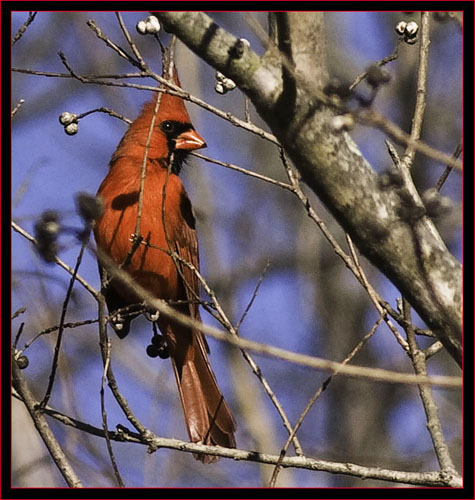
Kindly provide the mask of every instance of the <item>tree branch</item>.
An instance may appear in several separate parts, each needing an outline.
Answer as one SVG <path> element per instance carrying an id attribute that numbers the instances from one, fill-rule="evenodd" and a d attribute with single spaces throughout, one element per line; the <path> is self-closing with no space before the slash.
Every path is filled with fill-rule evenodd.
<path id="1" fill-rule="evenodd" d="M 118 426 L 118 430 L 110 433 L 110 440 L 145 445 L 154 450 L 161 448 L 173 449 L 190 453 L 204 453 L 232 459 L 288 467 L 340 474 L 344 474 L 364 479 L 374 479 L 430 487 L 462 487 L 462 482 L 459 476 L 444 471 L 410 472 L 373 467 L 368 467 L 353 463 L 345 463 L 314 459 L 306 456 L 292 457 L 283 457 L 254 451 L 203 445 L 198 443 L 190 443 L 176 439 L 160 437 L 149 431 L 146 436 L 142 436 L 122 426 Z M 105 438 L 104 430 L 72 418 L 50 407 L 45 407 L 45 413 L 66 425 L 95 436 Z"/>
<path id="2" fill-rule="evenodd" d="M 22 376 L 21 371 L 14 357 L 12 357 L 12 366 L 13 388 L 17 391 L 31 416 L 36 428 L 51 456 L 69 487 L 75 488 L 79 488 L 83 487 L 82 483 L 69 462 L 61 447 L 57 441 L 48 424 L 43 413 L 39 408 L 39 403 L 34 397 Z"/>
<path id="3" fill-rule="evenodd" d="M 214 67 L 233 80 L 251 100 L 259 113 L 271 128 L 308 185 L 320 198 L 366 257 L 392 281 L 441 341 L 460 366 L 462 361 L 462 272 L 460 263 L 450 254 L 431 220 L 424 215 L 403 217 L 401 206 L 405 204 L 396 190 L 383 189 L 378 182 L 378 177 L 347 133 L 336 133 L 332 127 L 333 113 L 320 97 L 322 80 L 315 82 L 306 80 L 306 57 L 299 57 L 310 39 L 314 47 L 320 47 L 323 39 L 322 13 L 305 13 L 306 22 L 302 24 L 302 14 L 288 15 L 288 35 L 292 42 L 291 53 L 294 57 L 296 93 L 294 102 L 284 85 L 282 58 L 271 48 L 261 59 L 247 46 L 239 58 L 232 57 L 237 38 L 218 27 L 205 13 L 187 12 L 162 12 L 156 14 L 167 30 L 174 33 L 192 50 Z M 314 52 L 313 64 L 325 69 L 324 50 Z M 283 111 L 287 119 L 282 121 Z M 373 111 L 368 115 L 379 115 Z"/>

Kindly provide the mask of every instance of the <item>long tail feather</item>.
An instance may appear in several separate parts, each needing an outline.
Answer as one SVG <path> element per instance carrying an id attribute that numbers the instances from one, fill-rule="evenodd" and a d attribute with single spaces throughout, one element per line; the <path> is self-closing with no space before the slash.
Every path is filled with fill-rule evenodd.
<path id="1" fill-rule="evenodd" d="M 232 448 L 236 446 L 234 435 L 236 424 L 229 408 L 218 386 L 199 332 L 194 332 L 193 338 L 194 342 L 190 348 L 189 355 L 183 357 L 177 356 L 172 360 L 189 436 L 191 442 L 201 442 L 207 445 L 216 445 Z M 195 458 L 205 463 L 209 463 L 217 461 L 219 457 L 208 455 L 195 454 Z"/>

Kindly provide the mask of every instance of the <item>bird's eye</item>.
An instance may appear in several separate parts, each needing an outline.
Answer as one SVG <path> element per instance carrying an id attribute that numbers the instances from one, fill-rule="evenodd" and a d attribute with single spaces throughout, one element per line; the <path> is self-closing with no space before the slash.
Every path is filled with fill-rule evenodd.
<path id="1" fill-rule="evenodd" d="M 161 127 L 164 132 L 169 133 L 173 132 L 175 128 L 175 123 L 172 121 L 166 121 L 162 123 L 161 122 Z"/>

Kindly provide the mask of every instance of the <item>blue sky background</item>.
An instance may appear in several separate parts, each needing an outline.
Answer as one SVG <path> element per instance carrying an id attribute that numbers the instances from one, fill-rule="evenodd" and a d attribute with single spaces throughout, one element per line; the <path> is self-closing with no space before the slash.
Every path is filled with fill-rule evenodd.
<path id="1" fill-rule="evenodd" d="M 214 288 L 231 319 L 237 322 L 246 306 L 267 260 L 272 264 L 240 332 L 243 337 L 308 354 L 341 361 L 378 318 L 366 295 L 331 250 L 298 201 L 287 192 L 238 173 L 192 158 L 182 174 L 197 216 L 203 274 Z M 13 73 L 12 105 L 26 99 L 13 121 L 12 152 L 13 219 L 31 233 L 36 217 L 45 209 L 57 209 L 65 226 L 80 227 L 73 199 L 80 190 L 94 194 L 107 171 L 108 160 L 126 129 L 126 123 L 97 112 L 80 121 L 78 135 L 67 137 L 57 119 L 64 110 L 78 114 L 105 105 L 133 120 L 150 93 L 137 90 L 84 85 L 76 81 Z M 334 381 L 309 414 L 299 434 L 306 453 L 317 458 L 410 470 L 430 470 L 437 467 L 416 389 L 340 378 Z M 135 71 L 95 37 L 85 23 L 90 17 L 120 46 L 127 47 L 113 12 L 65 13 L 40 13 L 12 50 L 14 67 L 65 73 L 56 51 L 63 50 L 73 68 L 81 74 L 115 74 Z M 188 439 L 169 362 L 153 360 L 144 355 L 152 333 L 148 322 L 139 319 L 127 340 L 112 338 L 113 364 L 120 388 L 141 421 L 158 435 Z M 117 443 L 113 446 L 127 486 L 262 486 L 273 468 L 223 460 L 207 468 L 187 454 L 162 449 L 150 457 L 143 446 Z M 439 24 L 432 21 L 427 106 L 422 139 L 451 155 L 462 135 L 462 34 L 456 23 Z M 239 353 L 211 339 L 211 360 L 221 386 L 238 420 L 237 447 L 279 454 L 287 435 L 271 404 Z M 418 15 L 408 16 L 396 13 L 331 13 L 326 15 L 330 74 L 352 80 L 370 64 L 392 53 L 396 40 L 393 29 L 398 20 L 418 20 Z M 58 267 L 43 263 L 27 240 L 13 232 L 13 311 L 26 305 L 26 313 L 13 322 L 14 332 L 22 322 L 26 322 L 20 346 L 42 329 L 58 323 L 69 276 Z M 62 362 L 51 405 L 81 420 L 101 426 L 99 393 L 102 371 L 96 327 L 86 326 L 65 331 Z M 286 176 L 274 147 L 198 107 L 187 104 L 193 123 L 208 145 L 205 155 L 283 180 Z M 399 59 L 387 66 L 393 80 L 376 98 L 375 107 L 408 131 L 415 97 L 418 45 L 401 47 Z M 293 423 L 326 375 L 274 359 L 255 356 Z M 50 422 L 86 486 L 113 486 L 104 442 Z M 211 104 L 244 119 L 244 96 L 237 90 L 222 97 L 214 92 L 214 70 L 180 46 L 176 59 L 183 88 Z M 355 363 L 411 372 L 410 364 L 385 326 L 381 327 Z M 442 192 L 453 200 L 456 209 L 438 225 L 450 250 L 461 260 L 461 220 L 462 177 L 456 172 L 450 176 Z M 27 349 L 30 365 L 24 373 L 39 398 L 45 392 L 54 340 L 45 336 Z M 436 390 L 444 429 L 457 461 L 461 422 L 459 393 Z M 307 487 L 379 485 L 327 474 L 305 471 L 283 472 L 277 485 Z M 374 169 L 380 172 L 390 165 L 382 133 L 358 125 L 351 134 Z M 160 73 L 159 50 L 151 38 L 138 36 L 134 24 L 146 15 L 129 11 L 122 16 L 149 65 Z M 250 40 L 253 50 L 264 53 L 260 43 L 240 13 L 210 13 L 218 25 Z M 66 320 L 77 321 L 97 317 L 96 301 L 77 283 Z M 418 156 L 413 173 L 420 192 L 435 184 L 444 167 Z M 398 292 L 379 272 L 363 261 L 372 283 L 394 308 Z M 88 252 L 79 272 L 93 287 L 100 287 L 94 253 Z M 80 246 L 73 236 L 62 237 L 60 257 L 73 267 Z M 458 374 L 455 365 L 444 352 L 428 364 L 432 373 Z M 309 192 L 312 203 L 345 249 L 344 235 L 320 202 Z M 111 428 L 118 423 L 131 427 L 108 395 L 108 417 Z M 13 13 L 12 32 L 16 32 L 28 13 Z M 53 471 L 47 482 L 62 487 L 62 479 Z M 13 478 L 19 486 L 27 479 L 18 472 Z M 252 108 L 252 120 L 265 127 Z M 254 14 L 265 24 L 265 14 Z M 216 323 L 204 313 L 205 322 Z M 153 80 L 137 81 L 152 86 Z"/>

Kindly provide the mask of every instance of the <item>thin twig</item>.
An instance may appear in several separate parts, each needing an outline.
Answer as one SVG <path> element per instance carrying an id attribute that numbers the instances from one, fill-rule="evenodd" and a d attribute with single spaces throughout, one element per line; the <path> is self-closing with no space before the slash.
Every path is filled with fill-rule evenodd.
<path id="1" fill-rule="evenodd" d="M 43 335 L 47 335 L 56 331 L 60 329 L 60 325 L 54 325 L 39 332 L 27 342 L 24 344 L 23 348 L 18 351 L 19 355 L 23 354 L 29 347 Z M 96 323 L 99 320 L 95 319 L 86 320 L 75 322 L 67 323 L 63 323 L 62 327 L 63 329 L 80 327 L 84 325 Z"/>
<path id="2" fill-rule="evenodd" d="M 462 487 L 462 482 L 458 476 L 453 476 L 442 471 L 412 472 L 384 469 L 377 467 L 369 467 L 347 462 L 343 463 L 318 460 L 303 456 L 301 457 L 285 457 L 282 462 L 282 466 L 308 470 L 350 475 L 362 479 L 376 479 L 386 481 L 430 487 Z M 187 442 L 176 439 L 162 438 L 150 432 L 146 439 L 122 426 L 118 426 L 118 430 L 109 434 L 114 441 L 145 445 L 152 449 L 167 448 L 189 453 L 198 453 L 211 454 L 236 460 L 249 461 L 273 465 L 277 464 L 279 456 L 245 450 L 211 446 Z M 98 437 L 104 437 L 104 430 L 73 418 L 47 406 L 44 412 L 61 423 Z M 22 398 L 14 393 L 15 397 Z"/>
<path id="3" fill-rule="evenodd" d="M 33 22 L 37 13 L 38 12 L 29 12 L 28 18 L 27 19 L 24 24 L 20 27 L 15 35 L 12 40 L 12 46 L 20 39 L 26 30 L 29 25 Z"/>
<path id="4" fill-rule="evenodd" d="M 190 154 L 207 162 L 212 163 L 241 173 L 258 179 L 288 190 L 292 190 L 292 185 L 285 183 L 255 172 L 243 168 L 231 163 L 219 161 L 196 152 L 191 152 Z"/>
<path id="5" fill-rule="evenodd" d="M 105 330 L 104 313 L 105 304 L 103 300 L 100 300 L 98 304 L 98 314 L 100 321 L 100 329 L 104 329 L 102 337 L 104 336 L 104 342 L 101 346 L 101 348 L 104 352 L 105 360 L 100 392 L 100 400 L 101 408 L 102 424 L 108 452 L 116 479 L 119 487 L 125 487 L 124 483 L 119 470 L 117 464 L 113 451 L 107 423 L 107 413 L 105 405 L 105 386 L 110 364 L 110 357 L 111 345 Z"/>
<path id="6" fill-rule="evenodd" d="M 419 386 L 419 391 L 423 405 L 427 420 L 427 428 L 429 432 L 440 467 L 444 471 L 457 476 L 458 474 L 452 460 L 447 446 L 438 414 L 438 409 L 434 399 L 432 388 L 429 386 Z M 406 332 L 415 374 L 423 376 L 427 376 L 426 361 L 425 356 L 423 351 L 419 349 L 413 328 L 407 327 Z M 411 323 L 410 303 L 405 299 L 403 299 L 403 310 L 407 321 Z"/>
<path id="7" fill-rule="evenodd" d="M 65 414 L 47 405 L 43 410 L 43 413 L 68 426 L 97 437 L 105 438 L 104 428 L 99 428 Z M 144 441 L 141 435 L 128 429 L 121 425 L 117 425 L 117 431 L 109 431 L 109 436 L 112 441 L 122 442 L 127 441 L 127 442 L 140 443 L 144 444 Z M 20 395 L 14 390 L 13 392 L 13 396 L 21 401 L 22 399 Z"/>
<path id="8" fill-rule="evenodd" d="M 133 121 L 116 112 L 115 111 L 105 107 L 101 107 L 99 108 L 93 109 L 77 115 L 77 120 L 79 120 L 90 114 L 94 113 L 99 112 L 105 113 L 111 116 L 121 120 L 130 125 Z"/>
<path id="9" fill-rule="evenodd" d="M 11 71 L 20 73 L 24 74 L 28 74 L 38 76 L 42 76 L 52 78 L 71 78 L 78 79 L 78 75 L 73 75 L 68 67 L 68 73 L 51 72 L 45 71 L 35 70 L 23 68 L 12 68 Z M 99 84 L 101 79 L 117 79 L 140 78 L 149 77 L 148 73 L 142 72 L 137 73 L 108 74 L 98 74 L 100 75 L 91 74 L 88 78 L 95 83 Z M 64 53 L 61 53 L 65 58 Z"/>
<path id="10" fill-rule="evenodd" d="M 436 341 L 430 346 L 427 349 L 423 350 L 426 360 L 433 356 L 439 352 L 443 349 L 443 345 L 440 341 Z"/>
<path id="11" fill-rule="evenodd" d="M 172 171 L 172 167 L 175 160 L 174 152 L 172 152 L 168 159 L 167 169 L 165 181 L 162 189 L 161 210 L 161 219 L 168 250 L 169 254 L 174 253 L 175 249 L 172 244 L 172 242 L 168 232 L 168 227 L 166 221 L 166 202 L 168 182 Z M 174 35 L 167 50 L 164 54 L 162 61 L 162 71 L 165 77 L 165 81 L 172 80 L 174 72 L 174 52 L 176 41 L 176 36 Z M 196 292 L 186 281 L 181 271 L 181 269 L 176 259 L 172 256 L 176 269 L 189 291 Z M 161 93 L 157 97 L 157 104 L 154 111 L 153 122 L 158 112 L 158 105 L 161 99 Z"/>
<path id="12" fill-rule="evenodd" d="M 124 318 L 130 316 L 135 315 L 138 311 L 138 313 L 145 312 L 145 309 L 139 310 L 136 309 L 137 304 L 132 304 L 118 309 L 113 312 L 115 313 L 105 317 L 105 321 L 109 321 L 119 315 Z M 22 349 L 18 350 L 18 355 L 22 354 L 36 341 L 43 335 L 47 335 L 59 329 L 59 325 L 54 325 L 39 332 L 27 342 L 24 345 Z M 85 320 L 74 322 L 66 323 L 62 324 L 64 329 L 71 329 L 86 325 L 93 324 L 98 322 L 98 317 L 93 319 Z M 131 313 L 130 311 L 133 309 Z"/>
<path id="13" fill-rule="evenodd" d="M 14 108 L 11 113 L 12 119 L 21 107 L 25 101 L 24 99 L 20 99 Z"/>
<path id="14" fill-rule="evenodd" d="M 59 325 L 57 338 L 54 353 L 48 385 L 43 399 L 41 403 L 41 407 L 44 407 L 48 402 L 51 395 L 56 373 L 58 366 L 60 350 L 64 328 L 65 317 L 66 315 L 74 284 L 76 280 L 77 272 L 82 261 L 88 238 L 84 238 L 76 263 L 63 303 Z"/>
<path id="15" fill-rule="evenodd" d="M 245 95 L 244 102 L 244 110 L 245 120 L 247 123 L 251 123 L 251 118 L 249 109 L 249 105 L 250 101 L 248 97 L 246 96 Z"/>
<path id="16" fill-rule="evenodd" d="M 247 315 L 254 302 L 254 301 L 257 296 L 260 287 L 270 265 L 270 261 L 268 260 L 265 267 L 260 276 L 250 300 L 243 313 L 241 317 L 237 323 L 235 327 L 236 332 L 238 332 L 242 323 Z"/>
<path id="17" fill-rule="evenodd" d="M 293 429 L 291 434 L 283 447 L 279 456 L 279 461 L 275 467 L 270 481 L 269 482 L 269 487 L 275 487 L 275 485 L 279 471 L 282 465 L 282 461 L 288 449 L 292 436 L 296 434 L 304 419 L 319 397 L 326 389 L 331 381 L 338 373 L 338 371 L 336 371 L 330 375 L 316 391 L 307 404 L 305 408 L 299 417 Z M 383 313 L 377 320 L 371 329 L 352 350 L 342 362 L 342 364 L 348 364 L 354 357 L 375 333 L 378 327 L 385 317 Z"/>
<path id="18" fill-rule="evenodd" d="M 429 47 L 430 41 L 429 37 L 430 17 L 430 12 L 423 12 L 421 15 L 421 31 L 419 49 L 419 63 L 417 79 L 416 101 L 410 137 L 411 141 L 415 143 L 420 140 L 423 119 L 426 103 L 427 81 L 427 72 L 429 53 Z M 402 161 L 406 168 L 411 169 L 414 163 L 415 151 L 413 146 L 408 145 Z"/>
<path id="19" fill-rule="evenodd" d="M 134 54 L 140 66 L 140 69 L 144 71 L 148 71 L 148 67 L 130 35 L 120 13 L 121 12 L 115 12 L 117 18 L 120 26 L 126 39 Z"/>
<path id="20" fill-rule="evenodd" d="M 137 214 L 136 224 L 135 229 L 135 235 L 140 238 L 141 230 L 141 220 L 143 205 L 144 194 L 145 186 L 146 172 L 148 160 L 148 154 L 151 142 L 152 137 L 154 132 L 155 123 L 161 100 L 162 94 L 158 92 L 157 96 L 151 121 L 149 127 L 142 160 L 138 205 Z"/>
<path id="21" fill-rule="evenodd" d="M 25 313 L 26 309 L 26 307 L 22 307 L 18 309 L 18 310 L 13 313 L 11 318 L 12 320 L 16 318 L 22 314 Z"/>
<path id="22" fill-rule="evenodd" d="M 410 137 L 414 141 L 418 141 L 420 137 L 424 112 L 426 103 L 427 75 L 428 56 L 430 40 L 429 35 L 430 14 L 424 11 L 421 15 L 421 37 L 420 44 L 416 102 Z M 456 477 L 458 474 L 452 461 L 443 433 L 438 414 L 438 409 L 433 396 L 432 388 L 428 386 L 418 386 L 427 421 L 427 428 L 430 434 L 436 455 L 442 470 L 448 472 Z M 408 301 L 403 297 L 402 302 L 402 310 L 408 324 L 405 328 L 409 350 L 415 373 L 419 375 L 427 375 L 426 362 L 426 354 L 419 349 L 411 318 L 411 307 Z M 401 163 L 405 172 L 403 172 L 406 182 L 412 181 L 407 173 L 414 164 L 415 151 L 413 147 L 408 147 Z M 448 167 L 446 176 L 442 175 L 439 190 L 452 167 Z"/>
<path id="23" fill-rule="evenodd" d="M 127 401 L 120 392 L 113 372 L 110 360 L 108 357 L 107 350 L 108 340 L 106 322 L 104 315 L 105 307 L 105 301 L 104 297 L 101 293 L 98 298 L 99 324 L 99 340 L 103 365 L 108 367 L 106 371 L 109 387 L 116 400 L 126 417 L 142 436 L 147 436 L 147 430 L 136 417 L 128 405 Z M 104 279 L 103 272 L 100 280 Z"/>
<path id="24" fill-rule="evenodd" d="M 17 345 L 22 334 L 24 327 L 24 326 L 25 323 L 23 321 L 20 325 L 16 335 L 12 346 L 12 350 L 17 360 L 21 353 L 17 351 Z"/>
<path id="25" fill-rule="evenodd" d="M 359 262 L 359 259 L 355 248 L 351 238 L 346 232 L 345 234 L 352 258 L 358 271 L 361 278 L 362 284 L 379 313 L 385 315 L 386 311 L 380 304 L 377 297 L 373 292 L 374 290 L 370 285 L 365 273 Z M 388 318 L 385 318 L 385 322 L 393 334 L 397 341 L 406 353 L 408 354 L 409 348 L 407 343 L 397 330 L 396 328 Z"/>
<path id="26" fill-rule="evenodd" d="M 454 168 L 459 172 L 463 172 L 463 167 L 462 162 L 454 160 L 452 157 L 436 149 L 421 141 L 415 141 L 411 139 L 410 135 L 405 132 L 396 125 L 381 114 L 373 109 L 363 109 L 354 113 L 355 119 L 365 125 L 370 125 L 384 132 L 393 138 L 394 142 L 411 147 L 416 151 L 440 163 L 444 163 Z"/>
<path id="27" fill-rule="evenodd" d="M 12 383 L 14 388 L 18 393 L 22 401 L 25 405 L 30 415 L 37 430 L 53 460 L 69 487 L 76 488 L 83 487 L 82 483 L 70 463 L 56 439 L 47 422 L 38 402 L 34 397 L 27 383 L 24 379 L 14 357 L 12 360 Z"/>
<path id="28" fill-rule="evenodd" d="M 453 167 L 447 165 L 444 171 L 437 182 L 436 189 L 440 192 L 441 189 L 443 185 L 452 171 Z M 457 146 L 453 154 L 453 158 L 456 159 L 459 157 L 463 149 L 462 142 L 460 142 Z"/>
<path id="29" fill-rule="evenodd" d="M 300 187 L 300 182 L 298 177 L 291 167 L 282 149 L 280 149 L 282 160 L 290 183 L 285 183 L 248 170 L 233 164 L 223 162 L 210 158 L 198 153 L 192 152 L 191 154 L 201 159 L 239 172 L 288 190 L 298 198 L 304 206 L 309 216 L 318 226 L 336 253 L 344 262 L 360 283 L 366 286 L 369 294 L 376 298 L 379 303 L 387 312 L 391 316 L 403 327 L 405 321 L 402 314 L 399 313 L 394 309 L 382 298 L 368 282 L 364 283 L 357 267 L 352 261 L 350 257 L 344 252 L 326 227 L 322 219 L 320 219 L 310 204 L 309 200 Z M 432 332 L 424 329 L 417 328 L 415 332 L 419 335 L 424 335 L 433 336 Z M 392 324 L 387 324 L 396 336 L 399 335 Z M 400 335 L 398 341 L 404 346 L 405 342 Z M 387 141 L 388 146 L 394 149 L 391 144 Z"/>
<path id="30" fill-rule="evenodd" d="M 143 69 L 138 61 L 137 61 L 131 56 L 123 49 L 110 40 L 108 36 L 104 34 L 97 24 L 91 19 L 86 22 L 87 26 L 91 28 L 94 32 L 98 38 L 105 42 L 106 45 L 112 49 L 121 57 L 126 60 L 131 64 L 141 70 Z"/>
<path id="31" fill-rule="evenodd" d="M 387 56 L 381 60 L 375 63 L 376 66 L 380 67 L 398 58 L 398 52 L 401 41 L 399 39 L 393 52 L 393 53 Z M 354 89 L 361 81 L 365 79 L 368 73 L 367 70 L 356 77 L 354 81 L 348 87 L 350 91 Z"/>
<path id="32" fill-rule="evenodd" d="M 174 84 L 170 82 L 166 82 L 166 88 L 159 88 L 152 86 L 122 82 L 107 81 L 106 79 L 141 78 L 150 77 L 162 84 L 166 81 L 160 76 L 150 71 L 148 72 L 119 74 L 105 75 L 90 75 L 86 77 L 75 72 L 69 64 L 63 52 L 59 51 L 59 55 L 63 64 L 69 73 L 46 72 L 21 68 L 12 68 L 12 71 L 27 74 L 38 76 L 62 78 L 74 78 L 84 84 L 96 84 L 108 86 L 113 86 L 125 88 L 132 88 L 145 91 L 160 92 L 165 92 L 179 97 L 192 103 L 197 105 L 236 126 L 244 129 L 274 144 L 279 145 L 279 142 L 275 136 L 252 123 L 241 120 L 235 116 L 228 112 L 223 111 L 190 94 Z"/>

